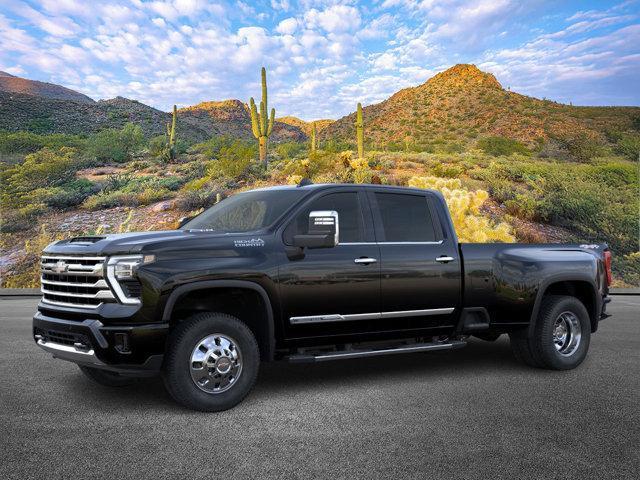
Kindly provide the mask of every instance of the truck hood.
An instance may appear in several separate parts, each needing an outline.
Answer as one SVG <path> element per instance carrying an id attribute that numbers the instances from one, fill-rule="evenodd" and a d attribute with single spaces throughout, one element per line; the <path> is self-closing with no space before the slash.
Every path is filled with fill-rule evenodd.
<path id="1" fill-rule="evenodd" d="M 46 247 L 43 253 L 54 254 L 79 254 L 102 255 L 148 253 L 179 248 L 199 247 L 205 244 L 209 247 L 224 247 L 233 246 L 235 242 L 249 241 L 260 238 L 256 232 L 246 233 L 223 233 L 183 230 L 172 230 L 170 231 L 155 231 L 76 237 L 55 242 Z"/>

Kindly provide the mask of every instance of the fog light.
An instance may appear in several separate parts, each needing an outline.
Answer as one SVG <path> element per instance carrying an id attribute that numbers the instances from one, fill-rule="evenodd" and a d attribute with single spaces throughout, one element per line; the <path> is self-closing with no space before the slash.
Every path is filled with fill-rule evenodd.
<path id="1" fill-rule="evenodd" d="M 126 333 L 115 333 L 114 336 L 115 347 L 116 351 L 122 354 L 127 354 L 131 353 L 129 341 L 129 335 Z"/>

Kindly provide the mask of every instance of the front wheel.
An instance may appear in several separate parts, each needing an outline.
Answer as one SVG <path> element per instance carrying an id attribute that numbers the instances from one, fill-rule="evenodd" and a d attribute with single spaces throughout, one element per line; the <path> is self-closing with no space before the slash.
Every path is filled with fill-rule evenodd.
<path id="1" fill-rule="evenodd" d="M 576 297 L 550 295 L 543 299 L 533 332 L 530 334 L 527 329 L 510 334 L 512 348 L 517 358 L 532 366 L 560 370 L 572 369 L 580 365 L 587 355 L 590 342 L 591 325 L 588 312 L 582 303 Z"/>
<path id="2" fill-rule="evenodd" d="M 247 326 L 235 317 L 226 314 L 205 312 L 193 316 L 177 326 L 171 335 L 163 369 L 163 378 L 166 389 L 176 401 L 191 409 L 202 411 L 221 411 L 231 408 L 243 400 L 253 387 L 257 377 L 260 358 L 258 346 L 253 334 Z"/>

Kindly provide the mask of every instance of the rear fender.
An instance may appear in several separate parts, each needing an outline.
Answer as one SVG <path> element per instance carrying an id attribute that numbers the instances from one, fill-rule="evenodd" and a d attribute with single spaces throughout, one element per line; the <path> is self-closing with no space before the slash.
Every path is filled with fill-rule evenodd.
<path id="1" fill-rule="evenodd" d="M 528 329 L 531 336 L 534 332 L 535 326 L 542 302 L 544 296 L 551 286 L 558 283 L 571 282 L 580 282 L 588 284 L 590 288 L 590 294 L 593 295 L 592 307 L 585 305 L 589 313 L 593 331 L 597 330 L 598 314 L 601 308 L 602 300 L 598 294 L 598 290 L 594 279 L 587 274 L 573 273 L 569 274 L 560 274 L 552 276 L 546 279 L 540 284 L 536 297 L 531 315 Z"/>

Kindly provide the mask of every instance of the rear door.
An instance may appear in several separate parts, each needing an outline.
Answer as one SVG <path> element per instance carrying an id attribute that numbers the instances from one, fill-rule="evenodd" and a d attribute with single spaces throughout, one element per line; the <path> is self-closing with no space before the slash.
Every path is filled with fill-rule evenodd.
<path id="1" fill-rule="evenodd" d="M 458 304 L 461 292 L 461 265 L 456 240 L 443 229 L 439 220 L 437 198 L 428 192 L 386 189 L 376 189 L 368 191 L 373 214 L 375 231 L 380 251 L 381 287 L 381 309 L 383 318 L 387 319 L 389 328 L 417 328 L 449 326 L 454 324 L 453 311 Z"/>

